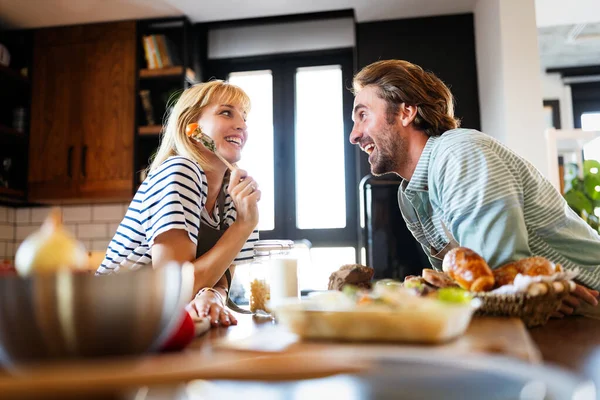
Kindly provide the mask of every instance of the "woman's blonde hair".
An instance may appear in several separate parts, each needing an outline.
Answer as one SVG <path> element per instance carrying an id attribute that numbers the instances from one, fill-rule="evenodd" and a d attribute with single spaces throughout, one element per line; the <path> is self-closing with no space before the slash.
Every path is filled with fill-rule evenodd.
<path id="1" fill-rule="evenodd" d="M 239 87 L 221 80 L 213 80 L 208 82 L 197 84 L 185 90 L 181 95 L 170 114 L 166 123 L 159 148 L 149 168 L 149 172 L 153 171 L 171 156 L 179 155 L 190 158 L 198 162 L 205 171 L 210 171 L 212 167 L 193 142 L 186 136 L 186 128 L 188 124 L 197 122 L 205 108 L 212 103 L 219 102 L 223 104 L 239 105 L 246 114 L 250 109 L 250 100 L 247 94 Z"/>
<path id="2" fill-rule="evenodd" d="M 416 128 L 424 132 L 429 136 L 438 136 L 448 130 L 460 127 L 460 121 L 454 117 L 454 103 L 452 94 L 446 85 L 433 73 L 424 71 L 420 66 L 401 60 L 385 60 L 376 62 L 365 67 L 354 77 L 353 88 L 355 94 L 363 88 L 370 85 L 375 86 L 378 90 L 378 96 L 387 101 L 387 117 L 388 123 L 392 123 L 399 110 L 400 103 L 404 103 L 417 107 L 417 114 L 414 121 Z"/>

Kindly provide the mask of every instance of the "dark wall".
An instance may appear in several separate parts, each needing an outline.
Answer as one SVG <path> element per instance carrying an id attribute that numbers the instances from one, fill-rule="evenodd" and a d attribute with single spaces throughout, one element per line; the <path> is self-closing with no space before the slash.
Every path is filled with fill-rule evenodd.
<path id="1" fill-rule="evenodd" d="M 387 59 L 403 59 L 419 65 L 425 69 L 433 72 L 449 86 L 455 98 L 455 113 L 462 121 L 462 127 L 480 129 L 480 121 L 473 13 L 456 15 L 361 23 L 357 24 L 357 64 L 359 70 L 372 62 Z M 365 156 L 361 156 L 361 177 L 369 171 Z"/>
<path id="2" fill-rule="evenodd" d="M 584 113 L 600 111 L 600 82 L 587 82 L 585 83 L 579 83 L 571 84 L 574 120 L 574 127 L 577 129 L 581 129 L 581 115 Z"/>

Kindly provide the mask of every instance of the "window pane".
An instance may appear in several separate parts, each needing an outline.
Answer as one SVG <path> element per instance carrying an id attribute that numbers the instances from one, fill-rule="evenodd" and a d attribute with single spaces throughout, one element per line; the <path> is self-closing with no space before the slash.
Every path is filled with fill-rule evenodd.
<path id="1" fill-rule="evenodd" d="M 248 140 L 243 151 L 242 160 L 237 164 L 244 169 L 259 183 L 262 194 L 259 204 L 260 221 L 257 228 L 262 231 L 274 230 L 274 163 L 273 130 L 273 85 L 272 74 L 270 70 L 264 71 L 253 71 L 230 73 L 228 81 L 240 87 L 247 93 L 251 100 L 251 110 L 248 116 L 247 124 L 248 128 Z"/>
<path id="2" fill-rule="evenodd" d="M 344 264 L 352 264 L 356 263 L 355 247 L 329 247 L 327 248 L 310 248 L 310 259 L 303 258 L 299 258 L 298 271 L 299 286 L 301 290 L 327 290 L 330 275 Z"/>
<path id="3" fill-rule="evenodd" d="M 595 113 L 585 113 L 581 115 L 581 124 L 582 130 L 591 131 L 600 131 L 600 111 Z M 584 145 L 584 160 L 595 160 L 600 161 L 600 138 L 597 138 Z"/>
<path id="4" fill-rule="evenodd" d="M 585 113 L 581 115 L 581 124 L 582 130 L 591 131 L 600 131 L 600 112 L 596 112 L 592 113 Z"/>
<path id="5" fill-rule="evenodd" d="M 344 151 L 344 131 L 342 98 L 343 94 L 342 70 L 339 65 L 296 69 L 296 124 L 295 128 L 296 188 L 296 224 L 299 229 L 313 229 L 344 228 L 346 224 L 346 199 Z"/>

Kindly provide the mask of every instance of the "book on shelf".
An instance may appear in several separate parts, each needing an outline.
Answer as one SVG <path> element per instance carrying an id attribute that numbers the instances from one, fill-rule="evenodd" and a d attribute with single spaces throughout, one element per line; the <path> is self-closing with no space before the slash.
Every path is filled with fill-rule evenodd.
<path id="1" fill-rule="evenodd" d="M 165 35 L 161 34 L 156 35 L 146 35 L 142 37 L 145 57 L 147 63 L 148 69 L 164 68 L 174 66 L 178 64 L 180 60 L 177 56 L 173 42 L 168 39 Z"/>
<path id="2" fill-rule="evenodd" d="M 143 109 L 146 117 L 146 121 L 147 125 L 155 125 L 154 114 L 149 90 L 141 90 L 139 94 L 141 99 Z"/>

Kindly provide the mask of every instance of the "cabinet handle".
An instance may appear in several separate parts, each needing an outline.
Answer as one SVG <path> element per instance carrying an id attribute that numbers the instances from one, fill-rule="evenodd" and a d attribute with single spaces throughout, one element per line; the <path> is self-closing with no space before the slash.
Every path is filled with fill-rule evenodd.
<path id="1" fill-rule="evenodd" d="M 86 177 L 86 163 L 88 146 L 86 145 L 84 145 L 82 149 L 81 162 L 81 168 L 82 176 L 85 177 Z"/>
<path id="2" fill-rule="evenodd" d="M 72 178 L 72 160 L 74 148 L 74 146 L 70 146 L 68 149 L 67 162 L 67 173 L 69 178 Z"/>

